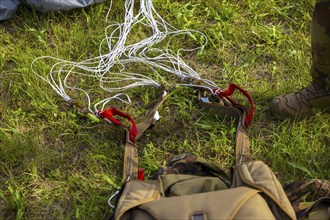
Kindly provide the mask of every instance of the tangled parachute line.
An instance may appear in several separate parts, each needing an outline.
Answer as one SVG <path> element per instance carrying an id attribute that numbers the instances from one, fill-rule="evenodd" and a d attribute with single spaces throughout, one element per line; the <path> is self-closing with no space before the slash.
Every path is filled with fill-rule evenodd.
<path id="1" fill-rule="evenodd" d="M 99 56 L 79 62 L 74 62 L 48 56 L 43 56 L 35 59 L 31 64 L 32 71 L 39 77 L 46 81 L 65 101 L 69 102 L 73 99 L 72 90 L 86 97 L 88 111 L 93 114 L 97 114 L 97 112 L 104 109 L 109 102 L 115 99 L 127 104 L 131 102 L 130 97 L 124 92 L 129 89 L 140 86 L 149 86 L 160 87 L 161 81 L 164 81 L 164 74 L 173 75 L 182 79 L 189 77 L 204 81 L 205 87 L 214 88 L 218 88 L 212 81 L 201 79 L 198 73 L 186 64 L 179 55 L 181 51 L 194 51 L 202 48 L 207 42 L 207 38 L 203 33 L 193 30 L 179 30 L 168 23 L 158 14 L 153 5 L 151 0 L 139 0 L 139 9 L 134 8 L 134 0 L 125 0 L 125 18 L 123 23 L 111 22 L 105 29 L 105 37 L 101 42 L 99 48 Z M 204 44 L 195 48 L 187 49 L 182 48 L 175 51 L 171 50 L 169 45 L 173 38 L 182 35 L 186 35 L 190 36 L 197 33 L 203 40 Z M 88 90 L 83 87 L 90 83 L 90 81 L 96 82 L 101 89 L 109 93 L 109 97 L 102 100 L 92 100 Z M 151 34 L 137 42 L 130 44 L 128 42 L 128 37 L 133 34 L 132 29 L 138 25 L 142 25 L 151 30 Z M 36 62 L 41 60 L 56 62 L 51 68 L 48 73 L 42 74 L 37 72 L 35 67 Z M 145 73 L 139 73 L 129 70 L 128 65 L 142 64 L 152 72 L 152 77 Z M 85 78 L 89 80 L 84 86 L 75 83 L 77 78 Z M 163 42 L 166 37 L 168 40 L 165 48 L 156 48 L 156 44 Z M 107 16 L 111 11 L 111 4 Z M 93 111 L 91 106 L 93 102 L 94 106 Z"/>

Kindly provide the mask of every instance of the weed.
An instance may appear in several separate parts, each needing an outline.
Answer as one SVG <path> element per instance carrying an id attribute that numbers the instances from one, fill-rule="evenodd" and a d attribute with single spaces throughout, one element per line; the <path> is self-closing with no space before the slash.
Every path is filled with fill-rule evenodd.
<path id="1" fill-rule="evenodd" d="M 123 152 L 119 144 L 124 131 L 104 123 L 94 123 L 65 104 L 48 85 L 30 71 L 30 64 L 34 58 L 45 55 L 78 61 L 97 56 L 99 44 L 104 37 L 105 19 L 109 3 L 105 2 L 87 8 L 58 13 L 41 14 L 22 5 L 14 19 L 0 23 L 0 219 L 105 219 L 112 213 L 106 201 L 121 185 Z M 255 99 L 256 116 L 250 130 L 252 158 L 267 162 L 284 183 L 309 178 L 330 178 L 329 167 L 330 115 L 315 111 L 315 115 L 307 119 L 278 121 L 270 113 L 268 102 L 276 95 L 295 90 L 310 82 L 310 42 L 309 31 L 313 2 L 306 0 L 297 1 L 273 0 L 193 0 L 185 1 L 153 0 L 157 10 L 168 22 L 181 29 L 196 29 L 206 34 L 210 42 L 197 53 L 184 53 L 184 60 L 205 78 L 210 79 L 224 88 L 230 83 L 241 84 Z M 226 169 L 233 164 L 233 138 L 235 127 L 231 120 L 219 118 L 199 108 L 193 89 L 176 87 L 168 83 L 169 97 L 160 110 L 162 118 L 157 125 L 158 135 L 148 133 L 139 140 L 140 161 L 148 176 L 160 167 L 168 154 L 178 154 L 189 151 L 206 158 Z M 133 105 L 124 108 L 139 122 L 151 107 L 158 94 L 154 89 L 140 88 L 130 92 L 135 101 Z M 123 1 L 114 1 L 112 8 L 116 13 L 109 13 L 109 20 L 123 21 Z M 191 40 L 173 39 L 171 47 L 203 45 L 203 40 L 193 36 Z M 47 72 L 52 64 L 48 59 L 35 65 L 38 72 Z M 128 40 L 134 42 L 144 36 L 145 29 L 136 26 L 138 34 Z M 105 97 L 103 91 L 93 91 L 94 97 Z M 146 67 L 138 65 L 130 67 L 144 72 Z M 177 129 L 171 130 L 172 126 L 178 124 Z"/>

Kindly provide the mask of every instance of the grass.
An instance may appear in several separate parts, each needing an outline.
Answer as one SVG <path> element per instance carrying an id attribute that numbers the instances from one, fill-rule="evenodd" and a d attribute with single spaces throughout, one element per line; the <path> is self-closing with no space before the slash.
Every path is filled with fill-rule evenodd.
<path id="1" fill-rule="evenodd" d="M 12 20 L 0 21 L 0 219 L 105 219 L 112 213 L 106 201 L 121 184 L 121 169 L 123 153 L 118 146 L 122 130 L 103 123 L 94 123 L 71 108 L 45 83 L 34 75 L 29 67 L 34 58 L 45 55 L 76 61 L 96 56 L 106 26 L 105 17 L 110 3 L 106 2 L 86 8 L 67 12 L 41 14 L 22 5 Z M 195 0 L 185 1 L 153 0 L 158 12 L 170 23 L 181 29 L 196 29 L 206 34 L 209 39 L 209 44 L 197 53 L 184 54 L 184 60 L 203 76 L 224 87 L 231 83 L 241 84 L 252 96 L 256 107 L 256 116 L 250 130 L 253 158 L 262 160 L 269 164 L 283 183 L 311 178 L 330 179 L 329 167 L 330 117 L 316 110 L 313 116 L 303 120 L 278 120 L 271 115 L 268 103 L 275 96 L 298 89 L 310 81 L 310 41 L 309 30 L 314 1 L 256 0 L 211 0 L 207 1 Z M 162 165 L 168 153 L 178 154 L 189 151 L 213 161 L 225 169 L 231 166 L 233 161 L 232 153 L 234 126 L 230 121 L 221 119 L 199 108 L 194 93 L 190 88 L 170 88 L 170 96 L 160 111 L 162 118 L 159 124 L 160 129 L 166 130 L 173 122 L 180 121 L 184 128 L 161 135 L 148 134 L 140 140 L 141 166 L 145 167 L 148 174 Z M 131 92 L 137 97 L 135 105 L 123 109 L 133 115 L 136 120 L 140 120 L 158 93 L 152 89 L 141 88 Z M 122 21 L 123 1 L 116 1 L 112 8 L 116 13 L 110 13 L 110 20 Z M 200 44 L 201 39 L 184 42 L 177 40 L 173 46 Z M 41 72 L 49 67 L 50 63 L 43 63 L 37 66 Z"/>

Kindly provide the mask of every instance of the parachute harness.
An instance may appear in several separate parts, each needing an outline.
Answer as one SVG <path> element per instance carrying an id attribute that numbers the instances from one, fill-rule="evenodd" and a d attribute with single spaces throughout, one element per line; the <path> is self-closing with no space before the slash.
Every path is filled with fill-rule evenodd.
<path id="1" fill-rule="evenodd" d="M 79 95 L 75 98 L 74 93 L 85 96 L 86 106 L 82 109 L 91 118 L 100 118 L 110 123 L 124 127 L 127 132 L 124 144 L 125 148 L 124 179 L 137 178 L 143 178 L 143 171 L 137 168 L 138 161 L 135 143 L 142 133 L 159 119 L 158 109 L 165 99 L 166 92 L 161 85 L 165 78 L 173 75 L 178 77 L 183 81 L 180 85 L 198 88 L 201 104 L 208 108 L 220 110 L 224 115 L 229 115 L 237 118 L 239 122 L 236 135 L 236 152 L 240 152 L 235 161 L 241 162 L 247 160 L 247 149 L 249 145 L 246 129 L 252 121 L 254 110 L 253 100 L 248 93 L 235 84 L 231 84 L 226 90 L 222 90 L 211 80 L 201 78 L 198 73 L 185 63 L 180 56 L 181 51 L 193 51 L 201 49 L 207 44 L 208 38 L 202 33 L 195 30 L 180 30 L 165 21 L 156 11 L 151 0 L 139 0 L 139 10 L 135 10 L 135 0 L 125 0 L 125 17 L 123 23 L 111 22 L 105 29 L 105 36 L 99 47 L 99 56 L 78 62 L 69 61 L 49 56 L 43 56 L 35 59 L 31 64 L 31 71 L 45 81 L 67 102 L 78 105 Z M 126 104 L 131 104 L 131 99 L 125 91 L 132 88 L 141 86 L 150 86 L 162 89 L 162 94 L 154 108 L 141 123 L 136 124 L 131 116 L 111 106 L 110 102 L 116 100 Z M 193 38 L 197 35 L 204 42 L 200 46 L 188 49 L 181 48 L 176 51 L 170 50 L 170 44 L 173 39 L 182 35 L 186 35 Z M 76 82 L 82 77 L 94 82 L 110 96 L 101 100 L 91 98 L 86 82 L 80 85 Z M 127 39 L 136 25 L 143 25 L 151 30 L 151 34 L 139 41 L 129 44 Z M 250 105 L 249 111 L 230 97 L 237 89 L 248 98 Z M 47 73 L 43 73 L 34 67 L 41 61 L 50 61 L 55 62 Z M 149 69 L 141 73 L 128 70 L 136 64 L 142 64 Z M 169 39 L 165 48 L 156 48 L 157 44 L 163 42 L 165 38 Z M 131 126 L 124 125 L 116 116 L 130 120 Z M 208 97 L 201 94 L 205 92 L 217 99 L 216 103 L 209 101 Z M 111 11 L 112 0 L 107 14 L 107 18 Z"/>

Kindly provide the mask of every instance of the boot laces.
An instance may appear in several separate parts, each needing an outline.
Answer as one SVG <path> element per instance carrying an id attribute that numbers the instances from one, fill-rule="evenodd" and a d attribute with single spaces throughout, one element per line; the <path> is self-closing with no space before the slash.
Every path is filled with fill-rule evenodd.
<path id="1" fill-rule="evenodd" d="M 330 95 L 330 92 L 328 92 L 323 88 L 314 83 L 310 83 L 308 86 L 301 89 L 295 92 L 295 96 L 296 96 L 298 100 L 305 102 L 309 101 L 308 100 L 324 96 L 329 95 Z"/>

